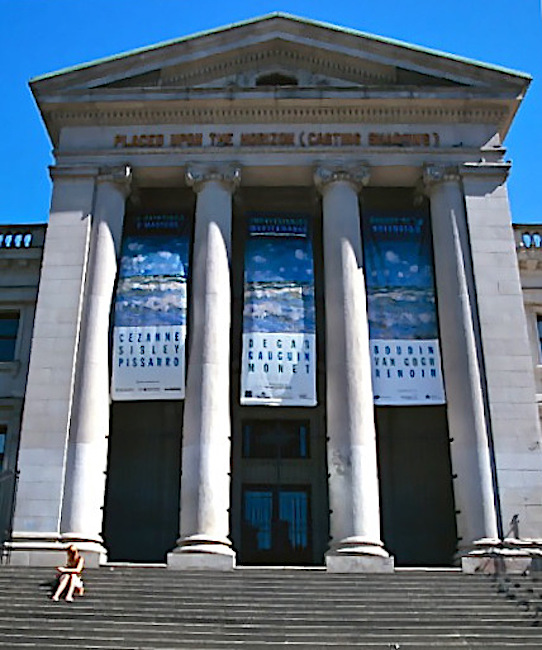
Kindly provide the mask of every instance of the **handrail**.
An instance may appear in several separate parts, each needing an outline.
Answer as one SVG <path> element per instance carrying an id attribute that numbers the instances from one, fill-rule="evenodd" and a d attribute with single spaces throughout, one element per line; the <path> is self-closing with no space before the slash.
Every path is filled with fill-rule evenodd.
<path id="1" fill-rule="evenodd" d="M 483 574 L 487 572 L 491 573 L 497 578 L 501 575 L 506 574 L 506 568 L 504 558 L 499 552 L 499 547 L 504 547 L 506 544 L 506 540 L 517 539 L 515 540 L 520 540 L 519 525 L 519 514 L 514 514 L 509 523 L 509 530 L 499 539 L 495 549 L 490 552 L 483 563 L 475 571 Z"/>
<path id="2" fill-rule="evenodd" d="M 520 539 L 519 530 L 519 514 L 514 514 L 510 522 L 509 527 L 510 525 L 508 532 L 505 534 L 503 540 L 511 537 L 515 539 Z"/>

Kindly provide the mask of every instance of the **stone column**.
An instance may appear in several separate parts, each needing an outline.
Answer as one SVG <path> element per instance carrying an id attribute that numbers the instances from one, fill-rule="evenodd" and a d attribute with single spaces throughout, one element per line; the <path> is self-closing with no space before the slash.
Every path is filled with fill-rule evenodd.
<path id="1" fill-rule="evenodd" d="M 323 216 L 326 324 L 327 422 L 331 544 L 325 560 L 328 570 L 338 572 L 381 572 L 393 570 L 393 560 L 384 549 L 381 541 L 378 473 L 365 284 L 364 280 L 358 192 L 368 180 L 368 170 L 364 168 L 353 170 L 319 168 L 315 173 L 315 182 L 323 197 Z"/>
<path id="2" fill-rule="evenodd" d="M 68 452 L 68 458 L 61 526 L 62 537 L 64 541 L 77 543 L 86 553 L 87 559 L 97 564 L 105 553 L 101 537 L 109 429 L 109 337 L 112 300 L 117 273 L 117 259 L 120 249 L 126 197 L 129 189 L 131 173 L 128 167 L 101 169 L 97 182 L 91 250 L 86 287 L 86 294 L 77 364 L 77 372 L 73 403 Z"/>
<path id="3" fill-rule="evenodd" d="M 229 536 L 230 476 L 231 450 L 230 396 L 231 245 L 232 213 L 232 194 L 240 180 L 240 170 L 235 168 L 215 170 L 189 170 L 186 175 L 187 182 L 197 194 L 190 317 L 189 349 L 183 432 L 182 455 L 180 534 L 176 549 L 168 555 L 168 566 L 177 569 L 191 568 L 223 570 L 232 569 L 236 562 Z"/>
<path id="4" fill-rule="evenodd" d="M 433 165 L 424 168 L 424 182 L 430 198 L 441 345 L 451 449 L 452 466 L 455 475 L 454 486 L 459 543 L 458 550 L 462 560 L 464 571 L 474 570 L 478 566 L 477 553 L 483 553 L 491 546 L 498 543 L 498 531 L 488 432 L 486 420 L 479 355 L 475 334 L 472 284 L 469 279 L 469 247 L 463 194 L 457 169 Z"/>

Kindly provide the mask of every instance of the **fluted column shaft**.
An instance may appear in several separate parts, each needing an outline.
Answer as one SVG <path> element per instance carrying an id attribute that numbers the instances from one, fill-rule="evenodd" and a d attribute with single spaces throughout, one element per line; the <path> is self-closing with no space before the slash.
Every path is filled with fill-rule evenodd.
<path id="1" fill-rule="evenodd" d="M 468 275 L 468 241 L 463 194 L 457 169 L 429 165 L 425 168 L 424 179 L 430 199 L 436 270 L 435 268 L 443 368 L 447 401 L 452 465 L 456 478 L 454 485 L 460 551 L 471 549 L 475 542 L 481 543 L 498 538 L 498 533 L 494 491 L 480 367 L 476 342 Z"/>
<path id="2" fill-rule="evenodd" d="M 107 459 L 107 439 L 109 432 L 109 330 L 111 306 L 117 271 L 117 259 L 120 249 L 126 197 L 129 189 L 130 168 L 122 167 L 102 170 L 97 179 L 91 250 L 87 274 L 86 291 L 73 404 L 68 451 L 68 464 L 64 494 L 61 529 L 63 538 L 85 543 L 88 550 L 93 543 L 102 544 L 101 534 Z"/>
<path id="3" fill-rule="evenodd" d="M 386 571 L 392 569 L 393 564 L 381 542 L 376 442 L 371 375 L 371 368 L 358 193 L 362 183 L 368 179 L 368 171 L 319 170 L 315 178 L 323 198 L 323 217 L 326 319 L 327 424 L 331 546 L 326 558 L 328 569 L 339 571 Z"/>
<path id="4" fill-rule="evenodd" d="M 168 555 L 168 565 L 174 568 L 202 568 L 233 569 L 235 558 L 229 538 L 230 474 L 231 453 L 230 394 L 231 246 L 232 212 L 232 194 L 240 178 L 239 169 L 222 171 L 204 172 L 192 170 L 187 173 L 187 180 L 197 193 L 192 290 L 190 341 L 183 432 L 181 492 L 180 536 L 176 550 Z"/>

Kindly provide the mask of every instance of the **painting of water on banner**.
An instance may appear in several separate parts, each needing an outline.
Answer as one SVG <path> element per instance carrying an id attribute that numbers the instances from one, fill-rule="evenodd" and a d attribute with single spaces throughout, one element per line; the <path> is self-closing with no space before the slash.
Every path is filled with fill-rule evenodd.
<path id="1" fill-rule="evenodd" d="M 314 406 L 316 402 L 316 355 L 314 277 L 313 251 L 308 218 L 294 215 L 256 213 L 248 217 L 245 256 L 244 299 L 242 345 L 241 405 L 258 405 Z"/>
<path id="2" fill-rule="evenodd" d="M 113 400 L 161 400 L 180 399 L 184 397 L 187 294 L 187 283 L 189 260 L 190 222 L 182 215 L 148 215 L 131 218 L 125 226 L 114 307 L 114 315 L 111 394 Z"/>
<path id="3" fill-rule="evenodd" d="M 430 226 L 428 216 L 419 209 L 399 213 L 371 211 L 363 215 L 364 254 L 367 291 L 373 390 L 375 405 L 389 405 L 444 404 L 445 400 L 439 345 Z"/>

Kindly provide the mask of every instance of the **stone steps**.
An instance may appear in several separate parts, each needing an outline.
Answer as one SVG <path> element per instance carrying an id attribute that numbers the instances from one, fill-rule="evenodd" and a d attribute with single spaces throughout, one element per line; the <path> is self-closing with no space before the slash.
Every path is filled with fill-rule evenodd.
<path id="1" fill-rule="evenodd" d="M 113 625 L 120 621 L 124 624 L 138 624 L 143 616 L 152 619 L 153 624 L 161 624 L 165 626 L 173 624 L 182 625 L 186 624 L 201 625 L 217 623 L 224 625 L 236 625 L 240 620 L 244 624 L 255 624 L 262 621 L 266 624 L 282 627 L 287 624 L 291 626 L 310 625 L 320 628 L 330 625 L 339 629 L 355 626 L 369 625 L 374 628 L 405 627 L 419 624 L 469 627 L 499 625 L 522 626 L 540 614 L 523 608 L 515 616 L 509 612 L 493 616 L 468 617 L 458 614 L 437 613 L 431 616 L 426 613 L 410 612 L 406 614 L 381 616 L 380 612 L 366 612 L 359 616 L 342 616 L 340 612 L 322 618 L 318 613 L 313 615 L 293 614 L 281 616 L 270 616 L 264 611 L 259 615 L 246 616 L 241 612 L 237 615 L 225 615 L 221 613 L 197 612 L 190 611 L 174 616 L 165 614 L 161 615 L 154 612 L 142 613 L 138 616 L 130 615 L 128 610 L 118 610 L 113 615 L 105 610 L 96 610 L 77 613 L 78 620 L 101 616 L 103 612 L 107 612 L 108 624 Z M 66 617 L 73 616 L 73 612 L 64 611 L 60 614 L 36 615 L 33 620 L 61 621 Z M 11 615 L 6 626 L 4 616 L 0 621 L 0 630 L 24 622 L 24 617 Z"/>
<path id="2" fill-rule="evenodd" d="M 169 571 L 164 568 L 111 568 L 91 569 L 85 572 L 86 595 L 72 603 L 53 603 L 50 598 L 53 569 L 0 567 L 0 650 L 31 648 L 38 650 L 61 648 L 108 650 L 117 649 L 151 650 L 186 649 L 213 650 L 232 648 L 275 650 L 288 646 L 301 650 L 312 648 L 358 648 L 373 649 L 483 648 L 487 650 L 505 648 L 542 649 L 542 583 L 527 577 L 497 579 L 485 576 L 466 576 L 456 572 L 408 572 L 389 575 L 339 575 L 316 571 L 238 570 L 227 574 Z"/>
<path id="3" fill-rule="evenodd" d="M 216 639 L 211 641 L 180 638 L 174 641 L 132 641 L 120 638 L 106 641 L 90 640 L 81 637 L 68 639 L 38 639 L 34 641 L 11 639 L 0 642 L 0 648 L 11 650 L 17 648 L 31 648 L 35 650 L 55 650 L 59 648 L 83 648 L 87 650 L 116 650 L 120 648 L 134 650 L 177 650 L 181 649 L 218 650 L 233 648 L 272 650 L 284 650 L 285 647 L 306 650 L 313 648 L 330 648 L 334 649 L 361 648 L 365 650 L 378 650 L 394 648 L 417 650 L 432 648 L 448 649 L 453 648 L 479 648 L 485 650 L 498 650 L 506 648 L 520 648 L 524 650 L 540 650 L 541 646 L 539 641 L 531 642 L 520 639 L 493 639 L 459 636 L 416 638 L 385 640 L 371 640 L 364 637 L 349 641 L 330 639 L 306 642 L 300 641 L 273 641 L 266 639 L 256 640 L 252 639 Z"/>

